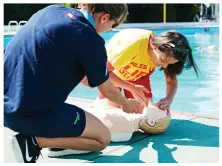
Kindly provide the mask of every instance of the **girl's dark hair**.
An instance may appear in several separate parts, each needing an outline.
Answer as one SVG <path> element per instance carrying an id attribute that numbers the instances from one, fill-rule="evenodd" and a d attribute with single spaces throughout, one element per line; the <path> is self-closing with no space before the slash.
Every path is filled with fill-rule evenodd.
<path id="1" fill-rule="evenodd" d="M 110 19 L 116 19 L 120 17 L 121 17 L 120 21 L 119 22 L 120 24 L 124 22 L 126 20 L 128 13 L 128 8 L 126 4 L 78 4 L 78 8 L 85 7 L 93 14 L 94 13 L 104 12 L 108 14 L 110 14 Z"/>
<path id="2" fill-rule="evenodd" d="M 193 59 L 192 50 L 190 46 L 188 41 L 185 36 L 175 31 L 168 31 L 166 32 L 159 34 L 153 36 L 151 40 L 153 44 L 157 46 L 160 51 L 164 53 L 168 56 L 174 57 L 174 58 L 179 61 L 177 63 L 168 65 L 166 69 L 161 68 L 162 71 L 163 69 L 165 73 L 172 78 L 177 75 L 178 75 L 182 72 L 184 68 L 189 69 L 190 69 L 192 66 L 198 78 L 198 71 L 199 71 L 198 67 Z"/>

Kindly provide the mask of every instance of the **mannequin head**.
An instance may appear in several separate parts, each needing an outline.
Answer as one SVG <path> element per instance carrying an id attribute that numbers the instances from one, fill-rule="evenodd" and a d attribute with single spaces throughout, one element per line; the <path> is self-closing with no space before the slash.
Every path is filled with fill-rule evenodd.
<path id="1" fill-rule="evenodd" d="M 140 129 L 141 129 L 145 132 L 149 133 L 150 134 L 160 134 L 167 130 L 168 127 L 170 123 L 171 119 L 171 113 L 170 115 L 169 111 L 165 111 L 161 110 L 157 107 L 151 104 L 149 104 L 149 106 L 144 108 L 142 118 L 143 116 L 143 120 L 140 123 Z"/>

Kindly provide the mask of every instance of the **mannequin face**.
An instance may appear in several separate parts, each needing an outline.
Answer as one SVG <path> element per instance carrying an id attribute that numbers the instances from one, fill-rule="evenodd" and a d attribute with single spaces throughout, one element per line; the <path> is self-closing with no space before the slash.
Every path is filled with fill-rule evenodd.
<path id="1" fill-rule="evenodd" d="M 155 123 L 153 123 L 159 119 L 161 119 L 167 117 L 169 113 L 167 112 L 169 111 L 165 111 L 158 109 L 160 108 L 154 107 L 145 107 L 143 111 L 143 119 L 147 119 L 148 121 L 149 123 L 150 121 L 150 125 L 155 125 Z"/>
<path id="2" fill-rule="evenodd" d="M 142 128 L 144 131 L 149 133 L 150 128 L 151 129 L 155 132 L 159 132 L 157 131 L 161 129 L 159 128 L 163 128 L 163 129 L 168 127 L 169 123 L 166 123 L 164 119 L 166 119 L 166 117 L 169 121 L 170 123 L 171 116 L 170 112 L 166 110 L 167 111 L 160 110 L 159 108 L 152 105 L 148 107 L 146 107 L 143 109 L 143 113 L 142 118 L 143 128 Z"/>

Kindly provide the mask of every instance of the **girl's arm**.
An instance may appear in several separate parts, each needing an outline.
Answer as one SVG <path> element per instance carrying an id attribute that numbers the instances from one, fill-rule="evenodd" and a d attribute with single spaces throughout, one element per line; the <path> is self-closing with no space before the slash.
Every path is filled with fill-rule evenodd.
<path id="1" fill-rule="evenodd" d="M 177 90 L 178 84 L 177 77 L 175 76 L 172 78 L 171 78 L 165 74 L 166 84 L 166 97 L 162 99 L 158 102 L 155 105 L 161 109 L 164 110 L 169 110 L 170 108 L 171 103 L 172 103 Z"/>

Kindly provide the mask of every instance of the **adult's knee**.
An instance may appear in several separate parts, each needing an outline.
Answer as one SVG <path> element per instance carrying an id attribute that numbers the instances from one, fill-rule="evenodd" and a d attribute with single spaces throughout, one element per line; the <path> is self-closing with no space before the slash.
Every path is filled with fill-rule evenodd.
<path id="1" fill-rule="evenodd" d="M 106 148 L 109 144 L 111 140 L 111 134 L 109 130 L 105 125 L 101 131 L 100 129 L 100 133 L 101 133 L 99 136 L 97 141 L 101 144 L 99 151 L 100 151 Z"/>
<path id="2" fill-rule="evenodd" d="M 97 146 L 95 150 L 97 151 L 101 151 L 101 150 L 105 149 L 110 142 L 111 138 L 111 134 L 108 128 L 95 116 L 90 113 L 86 112 L 86 126 L 84 131 L 81 137 L 89 138 L 94 140 L 98 142 Z"/>

